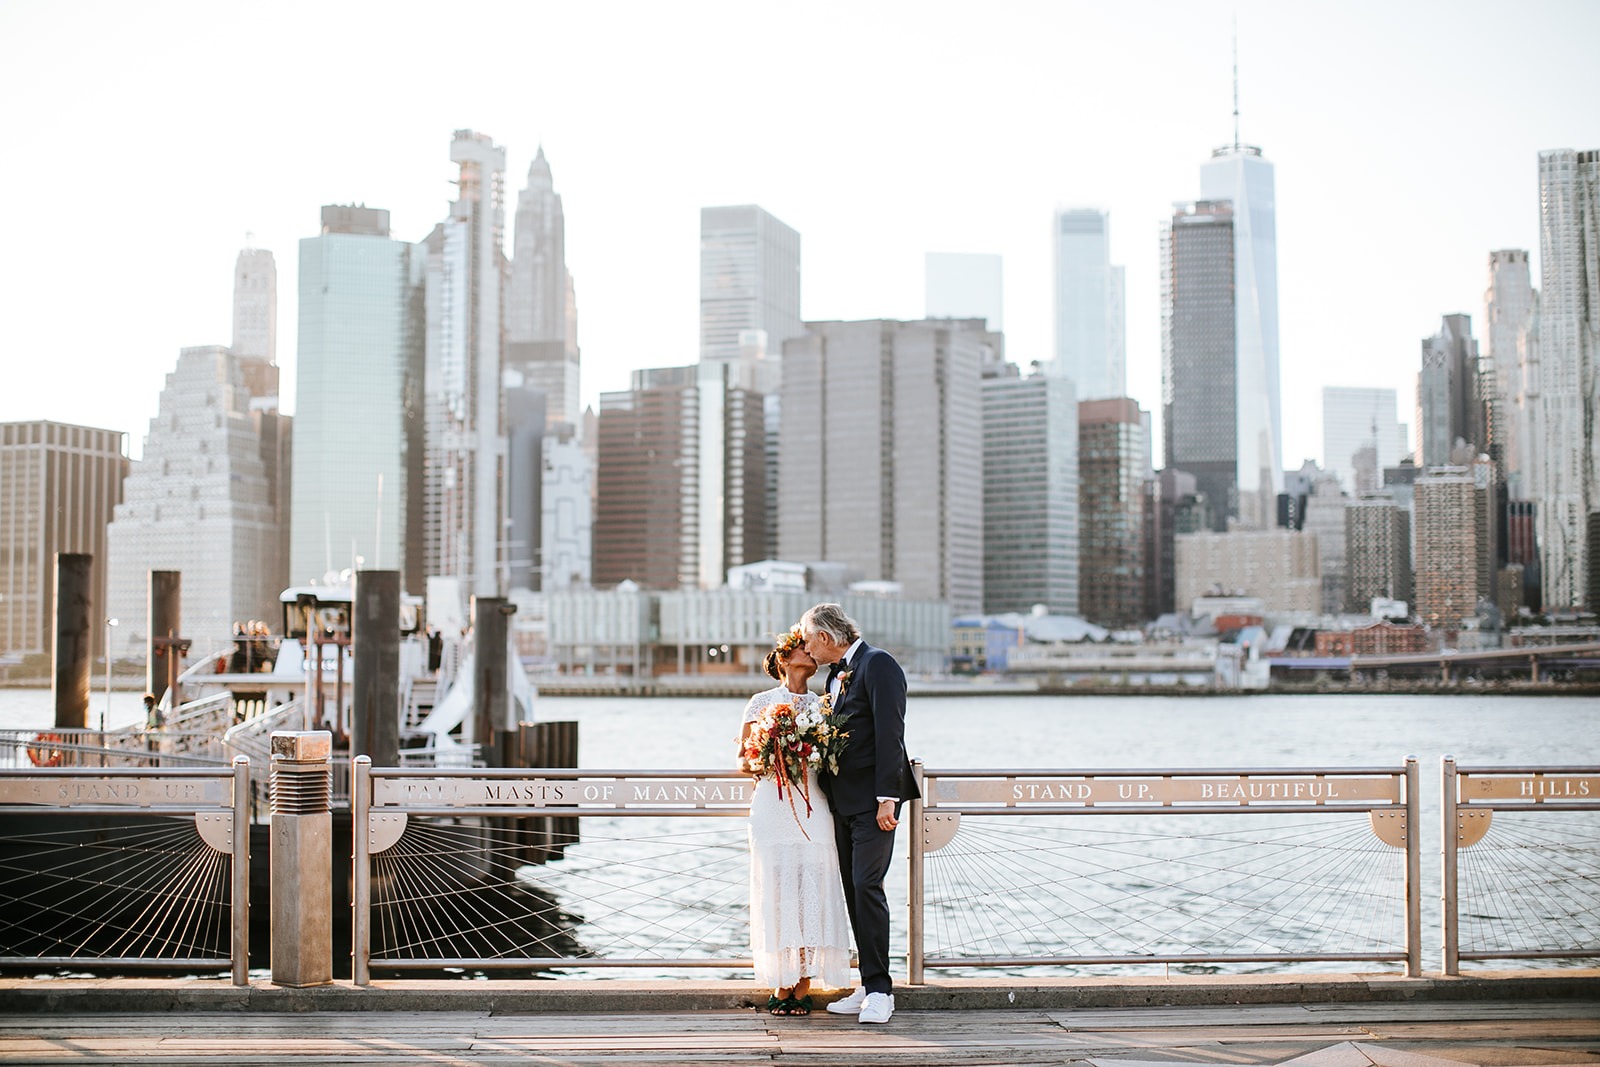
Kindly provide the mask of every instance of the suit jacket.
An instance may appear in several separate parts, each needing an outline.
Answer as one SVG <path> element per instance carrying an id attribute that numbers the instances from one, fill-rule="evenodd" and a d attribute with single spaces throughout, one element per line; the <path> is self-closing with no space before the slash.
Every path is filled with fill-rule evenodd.
<path id="1" fill-rule="evenodd" d="M 822 775 L 822 783 L 836 814 L 853 815 L 876 810 L 879 796 L 909 800 L 919 796 L 904 742 L 906 683 L 902 669 L 890 653 L 863 643 L 845 669 L 849 674 L 833 710 L 848 716 L 843 726 L 849 736 L 836 775 Z"/>

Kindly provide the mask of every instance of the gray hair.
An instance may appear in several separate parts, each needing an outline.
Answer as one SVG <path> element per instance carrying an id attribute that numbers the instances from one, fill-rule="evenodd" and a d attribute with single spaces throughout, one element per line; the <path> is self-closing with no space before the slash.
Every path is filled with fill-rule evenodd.
<path id="1" fill-rule="evenodd" d="M 838 603 L 822 603 L 814 606 L 806 611 L 799 622 L 802 633 L 823 633 L 838 645 L 847 647 L 861 636 L 857 623 L 847 615 Z"/>

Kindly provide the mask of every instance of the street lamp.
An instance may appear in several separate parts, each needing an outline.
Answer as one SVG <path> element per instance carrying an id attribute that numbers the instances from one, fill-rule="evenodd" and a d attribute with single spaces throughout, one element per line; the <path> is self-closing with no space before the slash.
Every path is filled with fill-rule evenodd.
<path id="1" fill-rule="evenodd" d="M 119 620 L 115 618 L 108 618 L 104 621 L 106 625 L 105 658 L 105 706 L 102 711 L 100 726 L 100 733 L 105 733 L 106 717 L 109 710 L 111 698 L 112 648 L 112 630 L 119 625 Z"/>

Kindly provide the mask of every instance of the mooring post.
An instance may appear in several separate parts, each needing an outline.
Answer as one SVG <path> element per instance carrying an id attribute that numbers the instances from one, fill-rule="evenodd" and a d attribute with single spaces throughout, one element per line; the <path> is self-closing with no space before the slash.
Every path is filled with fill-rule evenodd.
<path id="1" fill-rule="evenodd" d="M 188 652 L 188 642 L 181 638 L 181 571 L 151 570 L 148 574 L 147 664 L 146 691 L 154 695 L 159 703 L 170 687 L 174 686 L 181 669 L 182 656 Z M 175 693 L 167 706 L 175 709 L 180 702 L 181 694 Z"/>
<path id="2" fill-rule="evenodd" d="M 380 768 L 399 764 L 400 666 L 400 613 L 401 588 L 400 571 L 358 570 L 354 582 L 351 639 L 354 667 L 352 711 L 350 729 L 352 753 L 369 755 Z"/>
<path id="3" fill-rule="evenodd" d="M 508 716 L 507 672 L 509 617 L 516 612 L 516 606 L 503 597 L 473 597 L 474 689 L 473 741 L 478 744 L 480 756 L 489 767 L 502 763 L 498 756 L 500 743 L 498 735 L 514 728 Z"/>
<path id="4" fill-rule="evenodd" d="M 271 735 L 270 895 L 272 980 L 280 986 L 303 987 L 332 983 L 331 744 L 331 731 L 276 732 Z"/>
<path id="5" fill-rule="evenodd" d="M 55 727 L 62 729 L 87 729 L 91 668 L 90 602 L 92 593 L 92 555 L 80 553 L 57 553 L 56 559 L 55 616 L 52 683 Z"/>

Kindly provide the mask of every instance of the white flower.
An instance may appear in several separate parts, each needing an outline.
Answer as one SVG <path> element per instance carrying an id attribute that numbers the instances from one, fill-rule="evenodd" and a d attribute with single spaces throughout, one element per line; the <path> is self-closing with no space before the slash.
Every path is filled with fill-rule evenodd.
<path id="1" fill-rule="evenodd" d="M 821 752 L 815 749 L 808 755 L 808 761 L 813 764 L 817 764 L 821 762 L 822 756 Z"/>

